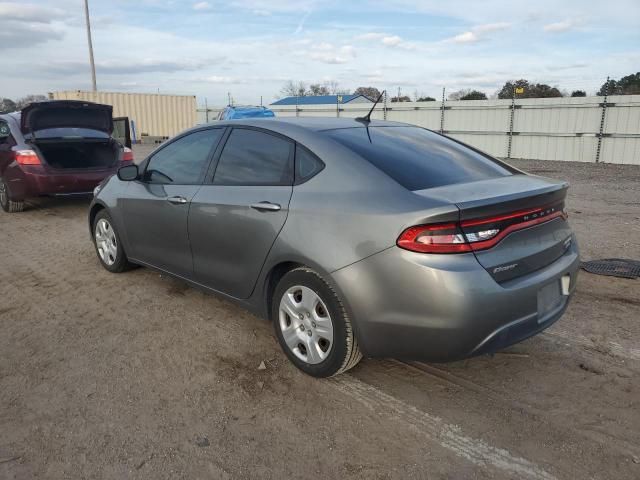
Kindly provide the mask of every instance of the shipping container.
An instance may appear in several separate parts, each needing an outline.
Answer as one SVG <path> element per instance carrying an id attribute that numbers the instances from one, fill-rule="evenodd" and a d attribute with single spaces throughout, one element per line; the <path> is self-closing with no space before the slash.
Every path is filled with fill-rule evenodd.
<path id="1" fill-rule="evenodd" d="M 169 138 L 186 129 L 196 125 L 196 100 L 195 96 L 138 93 L 105 92 L 101 91 L 96 92 L 75 90 L 76 91 L 59 91 L 50 93 L 48 98 L 56 100 L 80 100 L 104 104 L 113 106 L 113 117 L 128 117 L 134 128 L 136 141 L 144 141 L 145 137 L 163 139 Z M 133 139 L 134 133 L 133 128 L 131 132 Z"/>

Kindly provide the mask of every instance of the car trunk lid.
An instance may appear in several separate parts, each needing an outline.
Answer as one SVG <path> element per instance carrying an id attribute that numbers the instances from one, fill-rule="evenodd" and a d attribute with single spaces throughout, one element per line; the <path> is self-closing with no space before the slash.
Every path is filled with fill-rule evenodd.
<path id="1" fill-rule="evenodd" d="M 564 211 L 564 203 L 569 183 L 541 177 L 518 174 L 486 180 L 446 186 L 414 192 L 420 195 L 453 203 L 460 209 L 460 227 L 479 262 L 496 281 L 504 282 L 540 269 L 553 262 L 563 255 L 570 245 L 572 236 Z"/>
<path id="2" fill-rule="evenodd" d="M 59 128 L 81 128 L 95 130 L 111 135 L 113 130 L 112 106 L 81 101 L 65 100 L 39 102 L 30 104 L 21 111 L 21 132 L 26 135 L 31 135 L 40 130 Z"/>

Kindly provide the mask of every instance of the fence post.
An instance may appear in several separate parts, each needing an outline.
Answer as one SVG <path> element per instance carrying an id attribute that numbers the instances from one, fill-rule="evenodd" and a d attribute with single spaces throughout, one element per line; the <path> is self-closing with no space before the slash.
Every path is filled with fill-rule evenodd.
<path id="1" fill-rule="evenodd" d="M 512 94 L 512 99 L 510 117 L 510 121 L 508 137 L 508 145 L 507 158 L 511 158 L 512 145 L 513 129 L 514 124 L 515 104 L 515 85 L 514 83 Z"/>
<path id="2" fill-rule="evenodd" d="M 387 119 L 387 93 L 386 88 L 383 93 L 383 117 L 386 122 Z"/>
<path id="3" fill-rule="evenodd" d="M 445 111 L 445 87 L 443 87 L 442 92 L 441 110 L 440 129 L 440 134 L 443 134 L 444 132 Z"/>
<path id="4" fill-rule="evenodd" d="M 207 99 L 205 96 L 205 115 L 206 123 L 209 123 L 209 113 Z"/>
<path id="5" fill-rule="evenodd" d="M 299 115 L 298 102 L 298 97 L 296 94 L 296 104 L 295 108 L 296 112 L 296 117 L 300 116 Z"/>
<path id="6" fill-rule="evenodd" d="M 597 148 L 595 162 L 599 163 L 600 159 L 604 129 L 606 113 L 609 87 L 610 77 L 608 77 L 605 85 L 604 100 L 602 106 L 600 126 L 599 130 Z"/>

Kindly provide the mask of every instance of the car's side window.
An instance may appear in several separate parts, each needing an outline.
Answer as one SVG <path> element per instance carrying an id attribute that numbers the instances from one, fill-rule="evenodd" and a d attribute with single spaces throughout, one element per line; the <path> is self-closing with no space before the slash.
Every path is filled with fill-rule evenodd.
<path id="1" fill-rule="evenodd" d="M 174 184 L 197 184 L 201 182 L 211 154 L 224 132 L 223 128 L 201 130 L 182 137 L 170 143 L 156 153 L 149 160 L 144 175 L 144 181 L 151 183 Z"/>
<path id="2" fill-rule="evenodd" d="M 303 183 L 311 178 L 321 171 L 324 167 L 324 163 L 319 158 L 306 148 L 296 143 L 295 166 L 295 174 L 296 184 Z"/>
<path id="3" fill-rule="evenodd" d="M 215 172 L 213 183 L 219 185 L 293 185 L 293 142 L 280 137 L 252 129 L 234 128 L 231 133 L 223 149 Z"/>

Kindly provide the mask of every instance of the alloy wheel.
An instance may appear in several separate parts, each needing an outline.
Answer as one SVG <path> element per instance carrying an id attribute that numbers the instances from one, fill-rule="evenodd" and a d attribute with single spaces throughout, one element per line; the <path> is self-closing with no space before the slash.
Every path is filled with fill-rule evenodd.
<path id="1" fill-rule="evenodd" d="M 330 314 L 325 304 L 317 293 L 308 287 L 295 285 L 289 288 L 281 298 L 279 309 L 279 324 L 285 343 L 298 359 L 311 364 L 318 364 L 325 360 L 330 353 L 333 345 L 334 329 Z"/>
<path id="2" fill-rule="evenodd" d="M 114 229 L 106 219 L 102 218 L 96 223 L 95 234 L 95 238 L 98 254 L 104 263 L 109 266 L 113 265 L 116 261 L 117 257 L 117 241 Z"/>

